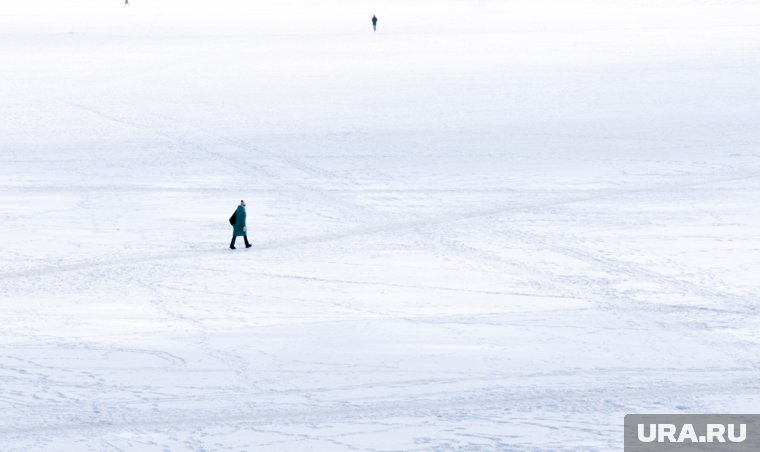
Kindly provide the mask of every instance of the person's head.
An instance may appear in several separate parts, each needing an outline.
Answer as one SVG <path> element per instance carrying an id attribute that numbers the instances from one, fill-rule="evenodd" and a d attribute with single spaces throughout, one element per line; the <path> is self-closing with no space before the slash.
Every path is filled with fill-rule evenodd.
<path id="1" fill-rule="evenodd" d="M 241 200 L 240 203 L 241 206 L 246 206 L 246 204 L 244 200 Z"/>

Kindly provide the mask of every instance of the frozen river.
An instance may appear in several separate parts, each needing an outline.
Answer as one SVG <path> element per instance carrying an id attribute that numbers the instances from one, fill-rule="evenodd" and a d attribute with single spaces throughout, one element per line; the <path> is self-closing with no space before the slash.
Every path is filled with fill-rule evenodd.
<path id="1" fill-rule="evenodd" d="M 27 4 L 0 20 L 0 451 L 156 450 L 622 450 L 622 421 L 627 412 L 760 412 L 760 88 L 760 4 L 750 1 L 631 1 L 313 2 L 291 0 L 268 8 L 230 0 L 205 4 L 168 2 L 52 3 L 46 12 Z M 241 198 L 246 200 L 253 248 L 229 250 L 229 217 Z M 378 33 L 371 32 L 371 14 L 379 16 Z"/>

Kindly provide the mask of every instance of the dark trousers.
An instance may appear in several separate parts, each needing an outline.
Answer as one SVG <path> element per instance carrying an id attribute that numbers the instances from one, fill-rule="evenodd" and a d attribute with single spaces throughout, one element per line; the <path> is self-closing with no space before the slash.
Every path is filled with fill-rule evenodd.
<path id="1" fill-rule="evenodd" d="M 236 236 L 234 233 L 231 242 L 230 247 L 234 247 L 235 245 L 236 240 Z M 244 237 L 245 244 L 246 246 L 250 246 L 250 244 L 247 238 L 247 235 L 242 236 Z"/>

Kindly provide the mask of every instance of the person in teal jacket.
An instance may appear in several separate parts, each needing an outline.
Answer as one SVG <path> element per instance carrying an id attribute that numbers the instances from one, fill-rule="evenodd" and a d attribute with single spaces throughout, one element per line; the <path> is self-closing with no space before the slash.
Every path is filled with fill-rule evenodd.
<path id="1" fill-rule="evenodd" d="M 246 248 L 250 248 L 252 246 L 249 242 L 247 237 L 246 216 L 246 211 L 245 204 L 244 200 L 241 200 L 240 204 L 237 208 L 234 217 L 233 233 L 232 240 L 230 244 L 230 249 L 236 249 L 235 245 L 236 237 L 239 236 L 243 236 L 244 238 Z"/>

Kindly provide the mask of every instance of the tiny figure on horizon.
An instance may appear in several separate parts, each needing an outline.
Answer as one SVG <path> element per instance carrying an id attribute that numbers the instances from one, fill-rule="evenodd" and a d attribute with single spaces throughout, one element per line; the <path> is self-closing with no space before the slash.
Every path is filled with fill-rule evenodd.
<path id="1" fill-rule="evenodd" d="M 378 20 L 376 16 L 374 15 L 373 14 L 372 20 L 373 30 L 376 31 L 377 29 L 377 22 Z"/>
<path id="2" fill-rule="evenodd" d="M 129 0 L 125 0 L 125 6 L 129 6 Z"/>
<path id="3" fill-rule="evenodd" d="M 241 200 L 239 205 L 229 220 L 230 223 L 233 227 L 233 234 L 229 249 L 236 249 L 235 245 L 236 237 L 239 236 L 243 236 L 244 238 L 246 248 L 250 248 L 252 246 L 249 242 L 247 237 L 246 216 L 245 200 Z"/>

